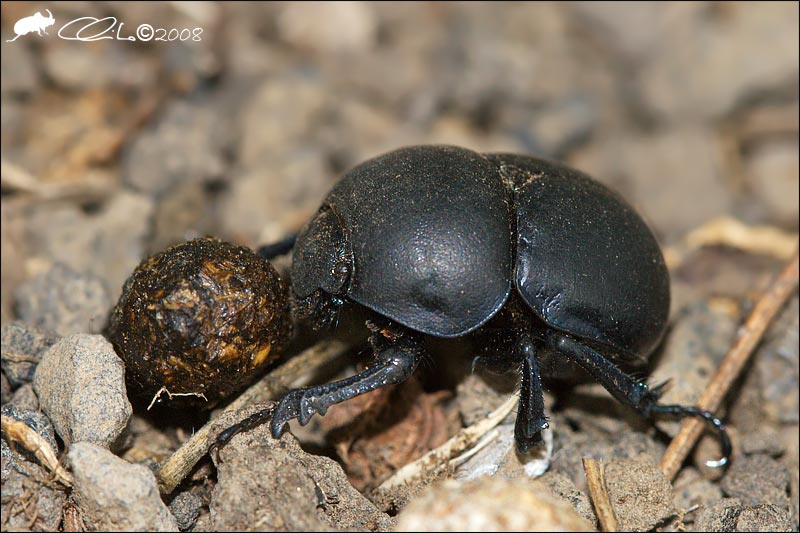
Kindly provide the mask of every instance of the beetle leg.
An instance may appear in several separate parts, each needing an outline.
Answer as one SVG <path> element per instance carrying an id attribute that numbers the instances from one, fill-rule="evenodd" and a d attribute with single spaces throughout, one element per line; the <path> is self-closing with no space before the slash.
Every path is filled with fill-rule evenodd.
<path id="1" fill-rule="evenodd" d="M 325 414 L 330 406 L 350 399 L 354 397 L 387 385 L 399 383 L 405 380 L 413 373 L 423 356 L 424 351 L 420 342 L 415 336 L 402 334 L 389 340 L 380 333 L 376 333 L 371 340 L 376 347 L 378 361 L 375 365 L 356 375 L 333 383 L 293 390 L 282 399 L 275 409 L 271 427 L 273 436 L 277 438 L 283 433 L 289 420 L 297 418 L 301 425 L 307 425 L 314 413 Z"/>
<path id="2" fill-rule="evenodd" d="M 279 241 L 261 246 L 257 250 L 257 254 L 261 257 L 267 260 L 271 260 L 279 256 L 284 255 L 293 249 L 299 234 L 293 234 Z"/>
<path id="3" fill-rule="evenodd" d="M 598 352 L 567 335 L 556 331 L 550 331 L 546 339 L 551 347 L 577 364 L 601 384 L 619 401 L 630 406 L 647 419 L 659 414 L 665 414 L 675 416 L 696 416 L 711 424 L 718 432 L 721 438 L 723 459 L 706 463 L 710 466 L 722 466 L 726 464 L 732 452 L 730 440 L 725 426 L 721 420 L 708 411 L 691 406 L 658 404 L 658 401 L 663 384 L 651 389 L 643 382 L 634 379 L 625 373 L 611 361 Z"/>
<path id="4" fill-rule="evenodd" d="M 543 442 L 541 431 L 549 427 L 544 412 L 544 405 L 540 374 L 535 354 L 535 347 L 528 334 L 524 334 L 519 337 L 514 349 L 514 360 L 521 360 L 521 378 L 519 406 L 515 426 L 515 442 L 520 453 L 526 453 L 532 446 L 540 446 Z"/>
<path id="5" fill-rule="evenodd" d="M 275 403 L 270 403 L 267 407 L 251 415 L 247 418 L 227 428 L 218 435 L 209 452 L 218 456 L 218 450 L 223 446 L 229 442 L 232 437 L 244 431 L 251 430 L 272 418 L 275 407 Z"/>

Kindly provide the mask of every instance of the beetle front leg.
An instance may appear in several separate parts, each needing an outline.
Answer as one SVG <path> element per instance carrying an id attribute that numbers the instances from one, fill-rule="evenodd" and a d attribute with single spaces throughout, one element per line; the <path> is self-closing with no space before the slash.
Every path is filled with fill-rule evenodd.
<path id="1" fill-rule="evenodd" d="M 647 418 L 662 414 L 682 417 L 691 416 L 702 418 L 717 430 L 721 437 L 723 459 L 709 462 L 708 466 L 722 466 L 726 464 L 732 452 L 731 444 L 725 425 L 711 413 L 693 406 L 671 405 L 658 404 L 662 385 L 651 389 L 643 382 L 633 379 L 600 353 L 567 335 L 559 332 L 551 331 L 546 339 L 551 347 L 577 364 L 596 380 L 620 402 L 628 405 Z"/>
<path id="2" fill-rule="evenodd" d="M 540 374 L 535 354 L 535 348 L 528 334 L 523 334 L 518 340 L 515 346 L 513 355 L 515 360 L 521 361 L 520 399 L 515 426 L 515 442 L 520 453 L 526 453 L 531 447 L 543 445 L 541 432 L 549 427 L 544 412 L 544 405 Z"/>
<path id="3" fill-rule="evenodd" d="M 260 246 L 257 250 L 257 254 L 261 257 L 267 260 L 271 260 L 279 256 L 286 254 L 294 248 L 297 240 L 298 234 L 293 234 L 279 241 L 265 245 Z"/>
<path id="4" fill-rule="evenodd" d="M 375 365 L 356 375 L 333 383 L 293 390 L 286 395 L 275 408 L 271 427 L 273 438 L 279 438 L 290 420 L 297 418 L 301 425 L 305 426 L 316 412 L 324 416 L 330 406 L 344 401 L 387 385 L 401 383 L 413 374 L 424 354 L 424 350 L 418 338 L 408 333 L 392 331 L 389 336 L 384 336 L 382 332 L 375 333 L 370 340 L 376 352 L 377 361 Z"/>

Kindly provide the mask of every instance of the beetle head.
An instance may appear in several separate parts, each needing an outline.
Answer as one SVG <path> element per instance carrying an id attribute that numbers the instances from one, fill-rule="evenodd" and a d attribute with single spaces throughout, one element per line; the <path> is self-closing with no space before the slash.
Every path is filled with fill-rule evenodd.
<path id="1" fill-rule="evenodd" d="M 298 299 L 304 299 L 320 289 L 332 295 L 342 295 L 346 293 L 352 270 L 353 261 L 349 243 L 339 218 L 331 208 L 324 207 L 302 232 L 295 246 L 291 274 L 294 293 Z"/>

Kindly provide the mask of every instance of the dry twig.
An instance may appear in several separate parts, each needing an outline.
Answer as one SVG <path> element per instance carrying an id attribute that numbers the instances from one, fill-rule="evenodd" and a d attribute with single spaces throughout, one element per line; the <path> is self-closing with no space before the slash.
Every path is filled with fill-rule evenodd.
<path id="1" fill-rule="evenodd" d="M 0 186 L 6 190 L 28 194 L 40 200 L 62 200 L 66 199 L 97 200 L 107 197 L 115 191 L 114 184 L 109 181 L 88 175 L 77 182 L 49 182 L 40 180 L 21 167 L 4 159 L 0 161 Z"/>
<path id="2" fill-rule="evenodd" d="M 783 270 L 756 304 L 740 330 L 738 337 L 698 402 L 698 408 L 712 412 L 718 409 L 724 397 L 746 363 L 774 317 L 798 285 L 798 254 L 796 246 L 794 256 L 790 259 Z M 680 432 L 673 440 L 663 456 L 660 467 L 669 481 L 673 479 L 702 432 L 704 424 L 701 420 L 693 418 L 684 420 Z"/>
<path id="3" fill-rule="evenodd" d="M 504 403 L 485 418 L 470 426 L 463 429 L 456 435 L 440 446 L 430 451 L 418 459 L 400 468 L 377 488 L 375 492 L 386 492 L 396 487 L 410 483 L 422 477 L 426 473 L 448 467 L 450 463 L 450 459 L 476 444 L 480 439 L 501 422 L 517 405 L 519 401 L 518 394 L 513 394 Z"/>
<path id="4" fill-rule="evenodd" d="M 724 216 L 715 218 L 688 233 L 679 243 L 664 250 L 666 260 L 671 269 L 679 266 L 687 256 L 696 250 L 709 246 L 725 246 L 745 251 L 753 254 L 766 255 L 782 259 L 788 259 L 796 249 L 797 234 L 785 231 L 773 226 L 753 226 L 745 224 L 734 218 Z"/>
<path id="5" fill-rule="evenodd" d="M 67 487 L 71 487 L 73 482 L 72 476 L 61 464 L 55 452 L 45 439 L 26 424 L 9 416 L 3 415 L 0 418 L 0 423 L 3 433 L 9 441 L 21 444 L 25 449 L 29 451 L 47 468 L 54 474 L 55 479 Z"/>
<path id="6" fill-rule="evenodd" d="M 604 477 L 604 466 L 593 459 L 584 457 L 582 458 L 583 466 L 586 477 L 591 498 L 602 530 L 612 532 L 617 531 L 618 524 L 607 490 Z"/>

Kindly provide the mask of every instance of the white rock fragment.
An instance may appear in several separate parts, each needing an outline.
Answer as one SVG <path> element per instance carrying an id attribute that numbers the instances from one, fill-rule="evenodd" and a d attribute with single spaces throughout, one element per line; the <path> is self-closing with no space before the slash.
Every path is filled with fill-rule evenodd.
<path id="1" fill-rule="evenodd" d="M 592 531 L 590 525 L 565 501 L 556 497 L 541 481 L 522 478 L 510 479 L 495 477 L 483 477 L 471 481 L 463 482 L 448 480 L 435 486 L 422 496 L 413 500 L 399 515 L 395 530 L 401 531 Z"/>

